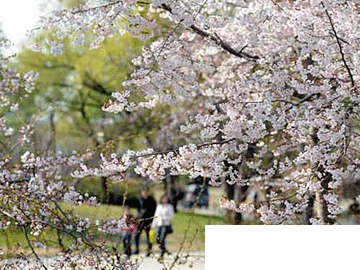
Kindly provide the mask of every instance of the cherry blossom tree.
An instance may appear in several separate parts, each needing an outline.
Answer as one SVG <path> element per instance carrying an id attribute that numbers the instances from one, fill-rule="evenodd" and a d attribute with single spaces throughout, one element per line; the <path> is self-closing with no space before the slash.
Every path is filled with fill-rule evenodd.
<path id="1" fill-rule="evenodd" d="M 33 147 L 32 136 L 37 115 L 34 115 L 23 127 L 13 127 L 7 122 L 19 109 L 19 104 L 26 99 L 33 90 L 38 74 L 32 71 L 22 75 L 16 70 L 8 67 L 11 57 L 0 56 L 0 97 L 1 101 L 0 114 L 0 140 L 1 144 L 0 159 L 0 230 L 4 231 L 10 228 L 15 228 L 22 232 L 26 242 L 36 260 L 32 269 L 48 269 L 36 253 L 36 246 L 40 244 L 44 238 L 41 233 L 50 229 L 56 230 L 58 246 L 62 252 L 53 263 L 53 269 L 58 269 L 62 267 L 96 267 L 101 265 L 115 269 L 133 269 L 133 264 L 124 257 L 108 250 L 91 239 L 89 235 L 90 230 L 108 234 L 119 234 L 122 229 L 128 229 L 124 220 L 99 220 L 93 223 L 89 220 L 73 214 L 71 210 L 65 210 L 61 204 L 64 202 L 72 205 L 87 204 L 91 206 L 97 206 L 98 204 L 95 197 L 90 197 L 86 194 L 81 195 L 77 192 L 67 183 L 62 180 L 64 169 L 74 168 L 89 158 L 77 155 L 65 156 L 58 152 L 51 156 L 46 153 L 38 153 L 30 151 Z M 22 269 L 29 264 L 29 260 L 26 256 L 7 265 L 12 269 Z M 0 51 L 6 50 L 12 44 L 5 40 L 0 42 Z M 2 257 L 4 251 L 0 250 Z"/>
<path id="2" fill-rule="evenodd" d="M 306 223 L 334 223 L 341 212 L 339 205 L 339 189 L 345 178 L 357 179 L 358 169 L 357 129 L 358 125 L 357 76 L 357 58 L 356 17 L 358 6 L 351 1 L 254 1 L 248 4 L 217 1 L 192 2 L 140 1 L 111 1 L 98 8 L 87 7 L 67 13 L 71 22 L 82 14 L 98 26 L 93 31 L 101 34 L 94 43 L 119 30 L 110 23 L 114 14 L 125 16 L 129 24 L 123 30 L 143 39 L 148 38 L 155 40 L 149 47 L 144 47 L 142 56 L 134 59 L 134 63 L 139 67 L 124 84 L 125 92 L 114 95 L 115 99 L 104 107 L 105 111 L 117 112 L 145 107 L 150 109 L 160 103 L 177 104 L 191 103 L 199 96 L 203 97 L 202 105 L 205 109 L 189 118 L 180 129 L 186 133 L 197 132 L 199 139 L 176 149 L 129 151 L 122 156 L 103 161 L 101 168 L 91 169 L 84 166 L 73 175 L 77 177 L 94 174 L 109 175 L 125 172 L 130 166 L 135 165 L 137 173 L 158 182 L 168 174 L 185 174 L 192 178 L 200 176 L 211 179 L 210 184 L 217 185 L 223 181 L 238 185 L 258 186 L 267 191 L 266 198 L 256 209 L 264 222 L 280 224 L 289 222 Z M 156 37 L 157 26 L 154 14 L 173 23 L 173 27 L 166 37 Z M 225 207 L 253 211 L 255 205 L 240 205 L 236 202 L 223 203 Z M 136 103 L 131 102 L 131 95 L 141 92 L 145 101 Z M 246 153 L 250 146 L 255 146 L 254 159 L 246 158 Z M 73 24 L 72 31 L 81 31 L 89 22 L 83 21 L 81 26 Z M 322 210 L 317 213 L 313 210 L 315 201 L 320 202 Z M 68 28 L 57 29 L 59 37 L 64 36 Z M 252 174 L 244 174 L 244 167 L 252 170 Z M 51 26 L 55 21 L 46 21 L 45 25 Z M 141 15 L 135 15 L 140 9 Z"/>
<path id="3" fill-rule="evenodd" d="M 94 35 L 90 48 L 95 49 L 109 36 L 127 33 L 151 45 L 144 45 L 141 56 L 131 60 L 137 68 L 123 84 L 123 91 L 112 94 L 114 98 L 102 106 L 105 112 L 114 113 L 143 109 L 154 110 L 158 105 L 168 104 L 178 108 L 182 113 L 172 119 L 184 119 L 180 129 L 175 125 L 164 126 L 160 134 L 185 135 L 184 145 L 160 149 L 127 150 L 122 154 L 102 155 L 102 163 L 95 167 L 88 167 L 80 157 L 35 157 L 34 153 L 22 152 L 21 161 L 13 165 L 4 155 L 1 165 L 2 201 L 1 221 L 4 227 L 10 222 L 16 222 L 27 233 L 27 228 L 35 235 L 47 225 L 74 236 L 77 245 L 88 248 L 91 254 L 101 254 L 106 259 L 114 255 L 88 241 L 81 226 L 90 226 L 87 221 L 75 222 L 81 228 L 75 232 L 69 228 L 75 224 L 58 207 L 59 200 L 77 203 L 84 198 L 69 187 L 65 191 L 56 176 L 54 164 L 80 165 L 71 175 L 76 178 L 91 176 L 109 177 L 118 180 L 130 169 L 154 182 L 158 182 L 171 175 L 187 175 L 191 178 L 201 177 L 208 178 L 211 185 L 218 186 L 224 182 L 241 187 L 256 188 L 263 192 L 263 199 L 256 203 L 244 203 L 226 198 L 219 201 L 220 206 L 238 212 L 257 212 L 262 222 L 272 224 L 334 224 L 343 210 L 340 206 L 344 183 L 355 184 L 359 176 L 359 57 L 359 4 L 355 1 L 338 0 L 280 1 L 269 0 L 241 1 L 192 0 L 180 1 L 156 0 L 152 1 L 112 0 L 95 5 L 89 2 L 77 8 L 61 10 L 42 20 L 40 28 L 54 30 L 55 38 L 47 42 L 55 56 L 61 54 L 64 40 L 70 38 L 81 42 L 84 32 L 92 30 Z M 30 72 L 22 77 L 2 66 L 1 98 L 10 106 L 7 97 L 21 91 L 25 93 L 31 91 L 36 74 Z M 1 128 L 4 136 L 12 131 L 3 124 Z M 24 143 L 30 128 L 21 129 Z M 9 196 L 14 188 L 20 192 L 16 197 Z M 355 191 L 351 199 L 360 200 Z M 113 229 L 116 224 L 103 223 Z M 33 44 L 34 49 L 41 50 L 38 44 Z M 126 263 L 119 258 L 118 264 Z"/>

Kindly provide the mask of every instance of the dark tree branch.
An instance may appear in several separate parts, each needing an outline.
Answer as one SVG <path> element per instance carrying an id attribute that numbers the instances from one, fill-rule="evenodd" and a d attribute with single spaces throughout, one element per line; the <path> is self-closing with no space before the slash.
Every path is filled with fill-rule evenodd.
<path id="1" fill-rule="evenodd" d="M 90 82 L 86 80 L 83 81 L 83 85 L 99 93 L 110 97 L 112 96 L 111 92 L 108 92 L 106 88 L 100 83 L 93 78 L 87 71 L 85 74 L 85 77 L 90 80 Z"/>
<path id="2" fill-rule="evenodd" d="M 244 52 L 243 51 L 244 47 L 242 50 L 238 51 L 232 48 L 229 44 L 224 41 L 216 34 L 211 34 L 201 29 L 193 24 L 190 27 L 194 32 L 201 36 L 206 38 L 210 38 L 212 40 L 226 51 L 231 54 L 241 58 L 243 58 L 254 61 L 260 59 L 260 57 L 258 56 L 254 56 Z M 161 6 L 163 9 L 173 14 L 171 7 L 164 3 Z"/>
<path id="3" fill-rule="evenodd" d="M 36 259 L 41 265 L 41 267 L 45 269 L 46 270 L 47 270 L 47 268 L 43 263 L 41 259 L 39 257 L 35 251 L 34 247 L 33 247 L 31 242 L 28 236 L 28 234 L 26 230 L 26 226 L 24 226 L 26 225 L 22 226 L 22 229 L 25 236 L 27 242 L 30 248 Z"/>
<path id="4" fill-rule="evenodd" d="M 241 58 L 243 58 L 254 61 L 260 59 L 260 57 L 255 55 L 255 56 L 249 54 L 243 51 L 244 48 L 239 51 L 237 51 L 230 46 L 229 44 L 224 41 L 216 34 L 212 35 L 212 34 L 206 32 L 194 25 L 191 25 L 190 28 L 196 33 L 204 37 L 207 37 L 214 41 L 216 44 L 220 46 L 225 50 L 231 54 Z"/>
<path id="5" fill-rule="evenodd" d="M 349 45 L 351 44 L 342 38 L 338 37 L 338 39 L 348 45 Z M 333 34 L 330 30 L 329 33 L 329 34 L 333 36 L 335 36 L 334 33 Z"/>
<path id="6" fill-rule="evenodd" d="M 78 237 L 79 236 L 75 235 L 75 231 L 71 231 L 55 225 L 56 224 L 52 224 L 52 223 L 40 220 L 43 224 L 47 225 L 57 230 L 65 233 L 69 235 L 75 239 L 77 241 L 78 241 Z M 91 241 L 86 238 L 82 233 L 77 232 L 81 237 L 82 241 L 87 245 L 93 249 L 96 249 L 97 247 L 96 245 L 91 243 Z"/>
<path id="7" fill-rule="evenodd" d="M 305 102 L 311 100 L 315 95 L 318 99 L 320 97 L 320 93 L 314 93 L 310 94 L 301 99 L 299 102 L 295 103 L 293 103 L 290 107 L 285 110 L 286 111 L 288 111 L 294 107 L 299 105 Z"/>
<path id="8" fill-rule="evenodd" d="M 49 65 L 42 65 L 44 66 L 37 65 L 37 67 L 41 67 L 45 69 L 60 69 L 62 68 L 70 70 L 75 70 L 75 67 L 71 65 L 65 64 L 54 64 Z"/>
<path id="9" fill-rule="evenodd" d="M 330 24 L 337 43 L 338 45 L 342 60 L 347 71 L 349 75 L 351 82 L 353 88 L 355 85 L 354 79 L 350 69 L 345 59 L 345 56 L 342 48 L 341 41 L 342 41 L 339 37 L 335 29 L 334 24 L 331 17 L 326 8 L 323 2 L 321 2 L 321 3 L 325 10 L 325 12 L 329 20 L 329 22 Z"/>

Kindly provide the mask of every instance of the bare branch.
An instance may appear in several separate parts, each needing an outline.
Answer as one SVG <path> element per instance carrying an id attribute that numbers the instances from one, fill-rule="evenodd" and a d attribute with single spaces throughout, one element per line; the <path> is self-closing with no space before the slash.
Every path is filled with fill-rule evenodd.
<path id="1" fill-rule="evenodd" d="M 37 261 L 41 264 L 41 267 L 45 269 L 46 270 L 47 270 L 47 268 L 43 263 L 42 261 L 39 257 L 35 251 L 33 246 L 32 245 L 32 244 L 28 236 L 28 234 L 26 230 L 26 226 L 24 226 L 26 225 L 22 226 L 22 229 L 28 244 Z"/>
<path id="2" fill-rule="evenodd" d="M 345 56 L 342 47 L 341 43 L 342 39 L 339 38 L 334 26 L 334 24 L 331 17 L 326 8 L 323 2 L 321 2 L 321 3 L 325 10 L 325 12 L 329 20 L 333 33 L 330 33 L 334 35 L 338 45 L 342 60 L 347 71 L 349 75 L 351 82 L 353 88 L 355 85 L 354 79 L 350 69 L 345 59 Z"/>

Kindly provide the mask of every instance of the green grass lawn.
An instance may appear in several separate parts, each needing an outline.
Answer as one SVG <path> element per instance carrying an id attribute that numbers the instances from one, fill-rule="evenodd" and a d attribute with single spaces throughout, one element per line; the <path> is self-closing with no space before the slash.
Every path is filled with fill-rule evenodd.
<path id="1" fill-rule="evenodd" d="M 177 250 L 182 246 L 182 250 L 191 251 L 205 251 L 205 225 L 225 225 L 226 223 L 223 218 L 212 216 L 201 215 L 188 212 L 178 212 L 175 216 L 172 222 L 174 234 L 168 236 L 167 241 L 168 246 L 173 250 Z"/>
<path id="2" fill-rule="evenodd" d="M 226 224 L 222 218 L 218 217 L 195 214 L 190 212 L 177 212 L 172 222 L 174 233 L 168 236 L 166 240 L 167 248 L 174 253 L 180 249 L 183 251 L 205 251 L 205 225 L 221 225 Z M 11 256 L 11 254 L 18 253 L 30 254 L 31 251 L 22 232 L 14 228 L 4 230 L 0 230 L 0 259 Z M 81 205 L 73 209 L 75 215 L 79 215 L 83 218 L 88 218 L 92 221 L 99 219 L 103 219 L 120 218 L 123 213 L 123 208 L 119 206 L 102 205 L 99 207 L 90 207 L 86 205 Z M 36 239 L 29 235 L 30 240 L 34 243 L 45 243 L 47 248 L 36 248 L 37 252 L 43 256 L 52 256 L 58 252 L 57 237 L 56 229 L 47 229 Z M 117 250 L 122 251 L 122 244 L 120 235 L 103 235 L 96 231 L 93 235 L 94 240 L 100 242 L 105 241 L 106 245 L 117 248 Z M 140 251 L 144 253 L 146 248 L 145 239 L 145 233 L 142 234 Z M 65 236 L 63 240 L 65 245 L 71 242 Z M 70 205 L 61 204 L 64 209 L 70 209 Z M 133 216 L 137 214 L 137 209 L 132 209 Z M 153 249 L 156 253 L 157 248 Z"/>

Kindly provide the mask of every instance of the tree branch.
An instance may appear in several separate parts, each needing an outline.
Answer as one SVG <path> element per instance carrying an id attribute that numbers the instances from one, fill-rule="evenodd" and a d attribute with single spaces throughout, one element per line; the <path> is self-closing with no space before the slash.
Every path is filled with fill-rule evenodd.
<path id="1" fill-rule="evenodd" d="M 107 90 L 102 84 L 97 81 L 87 72 L 85 72 L 85 78 L 91 81 L 83 80 L 82 84 L 87 87 L 101 94 L 111 97 L 112 95 L 112 93 L 107 91 Z"/>
<path id="2" fill-rule="evenodd" d="M 245 59 L 254 61 L 260 59 L 260 57 L 255 55 L 255 56 L 249 54 L 245 52 L 243 52 L 243 49 L 239 51 L 237 51 L 230 46 L 229 44 L 224 41 L 216 34 L 211 34 L 203 30 L 196 26 L 196 25 L 192 24 L 190 27 L 194 32 L 201 36 L 206 38 L 210 38 L 212 40 L 226 51 L 231 54 L 236 56 L 240 58 L 245 58 Z M 164 3 L 161 6 L 163 9 L 173 14 L 171 7 Z"/>
<path id="3" fill-rule="evenodd" d="M 162 151 L 160 151 L 152 153 L 140 155 L 134 156 L 130 159 L 135 159 L 143 157 L 147 157 L 151 156 L 158 155 L 166 154 L 172 152 L 178 152 L 179 150 L 179 148 L 175 148 L 177 149 L 170 149 Z M 209 142 L 198 145 L 195 147 L 198 149 L 208 146 L 215 145 L 220 145 L 228 143 L 232 141 L 236 140 L 236 138 L 231 138 L 231 139 L 220 141 Z"/>
<path id="4" fill-rule="evenodd" d="M 314 93 L 310 94 L 301 99 L 299 102 L 295 103 L 293 103 L 290 107 L 285 110 L 285 112 L 286 112 L 293 108 L 294 107 L 299 105 L 307 101 L 309 101 L 312 97 L 317 96 L 315 97 L 320 97 L 320 93 Z"/>
<path id="5" fill-rule="evenodd" d="M 47 268 L 43 263 L 42 261 L 38 256 L 34 249 L 28 236 L 28 234 L 26 230 L 26 226 L 24 226 L 26 225 L 22 226 L 22 229 L 28 244 L 29 244 L 29 246 L 36 259 L 41 265 L 41 267 L 45 269 L 46 270 L 47 270 Z"/>
<path id="6" fill-rule="evenodd" d="M 341 43 L 341 39 L 339 38 L 334 26 L 334 24 L 331 17 L 326 8 L 323 2 L 321 2 L 321 3 L 325 10 L 325 12 L 329 20 L 329 22 L 330 24 L 337 43 L 338 45 L 342 60 L 347 71 L 349 75 L 351 82 L 353 88 L 355 85 L 354 79 L 350 69 L 345 59 L 345 56 L 342 47 Z"/>

